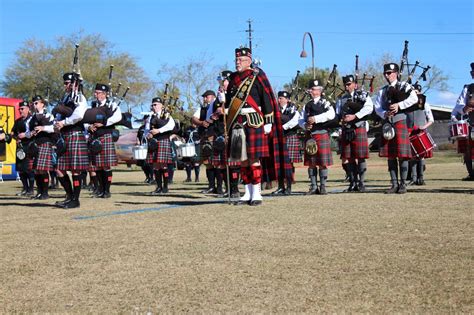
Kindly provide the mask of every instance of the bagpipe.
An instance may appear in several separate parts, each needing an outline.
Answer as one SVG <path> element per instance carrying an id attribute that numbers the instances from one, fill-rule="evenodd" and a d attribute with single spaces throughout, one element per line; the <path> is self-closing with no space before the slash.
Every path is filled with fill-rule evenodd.
<path id="1" fill-rule="evenodd" d="M 0 127 L 0 135 L 4 135 L 4 139 L 0 141 L 3 142 L 4 142 L 8 144 L 11 142 L 12 138 L 10 134 L 8 132 L 8 124 L 9 116 L 7 115 L 5 120 L 4 122 Z M 0 120 L 3 118 L 3 114 L 0 114 Z M 6 129 L 5 127 L 6 124 Z"/>

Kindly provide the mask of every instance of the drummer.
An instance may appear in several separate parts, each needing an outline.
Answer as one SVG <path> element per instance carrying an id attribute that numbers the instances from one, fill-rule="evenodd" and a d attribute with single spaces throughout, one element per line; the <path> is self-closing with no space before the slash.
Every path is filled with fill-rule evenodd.
<path id="1" fill-rule="evenodd" d="M 464 153 L 464 162 L 469 175 L 461 180 L 466 181 L 474 181 L 474 174 L 472 162 L 474 154 L 474 141 L 472 137 L 472 133 L 474 124 L 474 83 L 464 85 L 464 86 L 462 91 L 451 114 L 451 119 L 455 122 L 460 119 L 467 120 L 469 125 L 467 138 L 462 139 L 458 139 L 458 153 Z M 471 69 L 470 74 L 472 79 L 474 79 L 474 61 L 470 65 Z"/>
<path id="2" fill-rule="evenodd" d="M 413 128 L 412 135 L 419 133 L 425 130 L 434 123 L 434 118 L 430 106 L 426 101 L 426 98 L 424 94 L 422 94 L 422 88 L 420 84 L 416 84 L 413 86 L 418 97 L 418 103 L 413 107 L 417 108 L 412 112 L 413 124 Z M 425 157 L 419 158 L 418 159 L 415 155 L 410 162 L 411 179 L 407 185 L 425 185 L 424 177 L 425 163 L 425 158 L 429 158 L 433 157 L 433 150 L 431 150 L 426 153 Z"/>

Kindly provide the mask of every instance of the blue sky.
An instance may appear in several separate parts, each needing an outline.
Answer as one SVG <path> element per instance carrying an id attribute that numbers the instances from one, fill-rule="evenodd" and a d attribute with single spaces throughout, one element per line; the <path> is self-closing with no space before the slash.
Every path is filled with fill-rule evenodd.
<path id="1" fill-rule="evenodd" d="M 304 32 L 310 32 L 314 38 L 316 67 L 329 68 L 336 63 L 341 74 L 353 72 L 355 54 L 359 54 L 361 64 L 370 59 L 377 59 L 385 53 L 391 53 L 399 62 L 404 40 L 409 40 L 409 61 L 420 60 L 423 64 L 436 65 L 450 76 L 448 93 L 434 91 L 428 95 L 428 101 L 433 104 L 452 106 L 464 85 L 471 82 L 469 64 L 474 61 L 474 5 L 472 0 L 390 1 L 328 1 L 324 0 L 262 1 L 186 1 L 116 0 L 112 1 L 0 0 L 0 78 L 15 56 L 15 52 L 27 38 L 35 38 L 52 44 L 58 36 L 69 35 L 82 29 L 87 34 L 99 33 L 119 51 L 130 53 L 145 70 L 152 80 L 156 80 L 156 74 L 161 64 L 166 63 L 175 65 L 202 54 L 211 55 L 216 65 L 233 65 L 233 52 L 236 47 L 247 42 L 247 20 L 252 18 L 254 55 L 263 61 L 262 65 L 275 89 L 279 89 L 293 78 L 296 72 L 311 66 L 311 58 L 303 59 L 299 57 Z M 308 39 L 305 44 L 306 50 L 311 54 L 310 44 Z"/>

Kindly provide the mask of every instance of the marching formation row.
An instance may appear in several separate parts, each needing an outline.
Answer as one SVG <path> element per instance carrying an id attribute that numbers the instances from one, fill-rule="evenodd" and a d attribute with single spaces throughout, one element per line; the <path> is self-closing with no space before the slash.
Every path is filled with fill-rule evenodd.
<path id="1" fill-rule="evenodd" d="M 334 107 L 325 97 L 322 81 L 312 79 L 307 89 L 310 99 L 301 111 L 290 100 L 290 92 L 281 91 L 275 96 L 267 77 L 262 69 L 252 64 L 252 51 L 245 47 L 235 49 L 235 72 L 225 70 L 221 74 L 217 91 L 208 90 L 203 95 L 203 105 L 194 114 L 186 136 L 190 150 L 185 157 L 190 167 L 205 163 L 209 187 L 203 192 L 224 194 L 223 182 L 227 183 L 226 194 L 235 199 L 236 204 L 258 205 L 262 203 L 261 182 L 278 181 L 278 188 L 273 194 L 291 194 L 291 185 L 294 179 L 294 163 L 304 162 L 308 169 L 310 184 L 307 194 L 326 194 L 327 168 L 333 164 L 329 129 L 340 127 L 340 156 L 349 180 L 347 191 L 365 192 L 366 159 L 369 158 L 368 119 L 374 111 L 384 122 L 379 156 L 387 157 L 391 183 L 387 193 L 405 194 L 409 184 L 423 185 L 424 159 L 432 157 L 433 141 L 425 129 L 433 123 L 433 116 L 419 85 L 400 80 L 400 67 L 395 63 L 385 64 L 383 70 L 387 84 L 372 96 L 360 86 L 357 76 L 350 74 L 342 77 L 345 93 L 338 98 Z M 0 140 L 9 141 L 9 135 L 18 142 L 17 166 L 23 186 L 22 194 L 31 193 L 35 179 L 38 191 L 36 199 L 48 199 L 49 171 L 56 171 L 59 181 L 67 194 L 65 200 L 55 203 L 60 208 L 75 208 L 80 206 L 81 172 L 88 171 L 95 188 L 94 197 L 109 198 L 112 179 L 112 167 L 117 165 L 114 143 L 117 137 L 115 126 L 125 122 L 118 101 L 111 95 L 109 86 L 100 83 L 96 85 L 91 109 L 81 91 L 81 77 L 75 72 L 63 74 L 65 97 L 50 114 L 45 111 L 45 101 L 41 95 L 34 96 L 31 104 L 25 101 L 19 104 L 21 117 L 17 119 L 10 134 L 0 134 Z M 151 114 L 147 116 L 138 133 L 138 140 L 141 145 L 134 148 L 142 166 L 151 167 L 157 186 L 153 196 L 168 193 L 168 165 L 173 163 L 171 136 L 176 132 L 176 123 L 164 106 L 162 97 L 154 97 L 151 103 Z M 469 176 L 465 179 L 473 181 L 472 159 L 474 152 L 473 132 L 474 118 L 474 83 L 465 86 L 453 111 L 451 135 L 459 141 L 459 150 L 463 153 Z M 300 152 L 300 139 L 297 132 L 304 129 L 304 157 Z M 238 187 L 240 181 L 246 189 L 241 197 Z M 471 63 L 471 74 L 474 79 L 474 63 Z M 411 170 L 411 182 L 406 178 Z"/>

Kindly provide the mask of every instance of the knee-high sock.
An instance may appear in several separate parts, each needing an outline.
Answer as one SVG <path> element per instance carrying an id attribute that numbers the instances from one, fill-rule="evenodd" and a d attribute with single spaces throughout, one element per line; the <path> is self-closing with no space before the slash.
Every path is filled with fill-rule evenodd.
<path id="1" fill-rule="evenodd" d="M 104 170 L 104 192 L 109 193 L 110 193 L 110 188 L 112 181 L 112 176 L 113 178 L 112 171 L 113 170 Z"/>
<path id="2" fill-rule="evenodd" d="M 424 175 L 424 172 L 425 160 L 423 159 L 419 160 L 418 159 L 416 167 L 417 169 L 417 176 L 419 179 L 423 179 Z"/>
<path id="3" fill-rule="evenodd" d="M 308 173 L 310 181 L 310 184 L 311 188 L 316 188 L 317 186 L 317 169 L 315 168 L 308 168 Z"/>
<path id="4" fill-rule="evenodd" d="M 45 195 L 49 194 L 48 193 L 49 183 L 49 175 L 46 171 L 46 173 L 42 174 L 42 178 L 43 192 L 41 192 Z"/>
<path id="5" fill-rule="evenodd" d="M 397 186 L 398 184 L 398 164 L 396 159 L 388 159 L 388 170 L 390 174 L 391 182 L 393 186 Z"/>
<path id="6" fill-rule="evenodd" d="M 73 191 L 71 181 L 67 173 L 65 172 L 63 177 L 58 177 L 58 179 L 60 183 L 65 190 L 66 194 L 66 199 L 72 199 L 73 195 Z"/>
<path id="7" fill-rule="evenodd" d="M 407 179 L 408 169 L 408 160 L 400 160 L 399 163 L 400 175 L 400 179 L 401 183 L 405 183 L 406 179 Z"/>
<path id="8" fill-rule="evenodd" d="M 74 175 L 72 176 L 73 182 L 73 200 L 79 200 L 79 198 L 81 190 L 81 183 L 82 175 Z"/>
<path id="9" fill-rule="evenodd" d="M 360 183 L 364 183 L 365 181 L 365 176 L 367 169 L 367 163 L 365 159 L 359 159 L 358 164 L 358 169 L 359 181 Z"/>
<path id="10" fill-rule="evenodd" d="M 325 186 L 326 184 L 326 183 L 328 176 L 328 170 L 327 168 L 325 169 L 320 168 L 319 171 L 320 180 L 321 186 Z"/>

